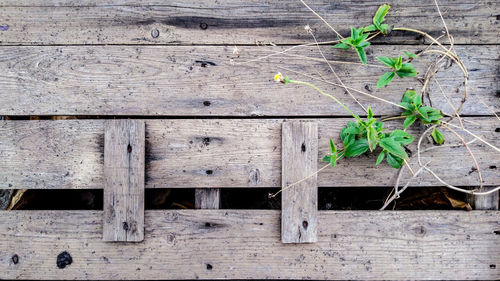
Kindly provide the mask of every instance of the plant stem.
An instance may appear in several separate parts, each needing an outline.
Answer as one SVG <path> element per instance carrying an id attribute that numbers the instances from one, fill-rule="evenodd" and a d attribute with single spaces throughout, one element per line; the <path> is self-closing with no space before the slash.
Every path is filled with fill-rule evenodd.
<path id="1" fill-rule="evenodd" d="M 362 121 L 360 117 L 352 112 L 348 107 L 339 100 L 332 95 L 327 93 L 326 93 L 319 88 L 313 84 L 308 82 L 293 80 L 289 80 L 290 84 L 291 83 L 308 86 L 316 90 L 317 91 L 321 94 L 332 99 L 340 105 L 347 111 L 355 118 L 359 121 Z"/>

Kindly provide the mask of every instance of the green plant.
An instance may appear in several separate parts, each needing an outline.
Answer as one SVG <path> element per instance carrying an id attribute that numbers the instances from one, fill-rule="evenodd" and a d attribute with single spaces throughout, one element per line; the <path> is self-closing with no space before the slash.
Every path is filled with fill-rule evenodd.
<path id="1" fill-rule="evenodd" d="M 400 78 L 409 77 L 415 77 L 418 73 L 414 66 L 408 62 L 404 62 L 401 55 L 396 58 L 386 57 L 377 57 L 377 59 L 390 68 L 392 69 L 381 76 L 377 83 L 377 89 L 386 86 L 397 74 Z M 408 58 L 412 58 L 410 53 Z"/>
<path id="2" fill-rule="evenodd" d="M 366 32 L 380 31 L 382 34 L 386 35 L 391 32 L 391 27 L 387 24 L 383 24 L 384 21 L 390 7 L 388 4 L 383 4 L 385 5 L 380 6 L 377 11 L 374 17 L 373 18 L 373 24 L 370 25 L 363 28 L 363 31 Z"/>
<path id="3" fill-rule="evenodd" d="M 278 73 L 274 78 L 278 82 L 285 84 L 291 83 L 308 86 L 316 90 L 321 94 L 326 96 L 332 99 L 339 104 L 355 118 L 357 122 L 349 121 L 345 127 L 341 129 L 340 135 L 343 145 L 343 149 L 337 149 L 332 139 L 330 139 L 330 154 L 323 157 L 323 161 L 330 163 L 333 168 L 336 165 L 337 161 L 343 158 L 349 158 L 359 156 L 368 151 L 372 152 L 376 150 L 379 145 L 382 149 L 377 160 L 376 164 L 381 163 L 385 159 L 391 167 L 399 168 L 409 159 L 404 146 L 410 144 L 415 138 L 402 130 L 395 130 L 391 132 L 385 132 L 388 130 L 384 126 L 384 122 L 379 121 L 375 118 L 371 107 L 368 107 L 367 114 L 367 118 L 364 120 L 360 117 L 352 112 L 348 107 L 333 96 L 325 93 L 312 83 L 301 81 L 291 79 Z"/>
<path id="4" fill-rule="evenodd" d="M 367 63 L 366 52 L 365 54 L 364 48 L 370 46 L 370 42 L 366 41 L 369 35 L 369 34 L 363 32 L 363 28 L 351 28 L 351 37 L 347 37 L 342 40 L 337 44 L 332 47 L 336 48 L 340 48 L 345 50 L 354 49 L 357 53 L 362 63 L 365 64 Z"/>
<path id="5" fill-rule="evenodd" d="M 422 102 L 422 98 L 420 94 L 413 90 L 407 90 L 403 96 L 400 105 L 404 107 L 405 111 L 401 114 L 406 117 L 403 124 L 405 130 L 413 124 L 417 119 L 421 120 L 423 124 L 434 124 L 439 125 L 443 116 L 440 110 L 433 108 L 429 106 L 423 106 Z M 436 127 L 431 134 L 432 137 L 437 144 L 441 144 L 444 143 L 444 137 L 440 131 Z"/>

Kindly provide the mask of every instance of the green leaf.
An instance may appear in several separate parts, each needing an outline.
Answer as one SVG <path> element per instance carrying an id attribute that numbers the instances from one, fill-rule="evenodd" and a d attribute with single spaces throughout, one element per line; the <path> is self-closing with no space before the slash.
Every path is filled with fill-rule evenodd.
<path id="1" fill-rule="evenodd" d="M 390 137 L 394 139 L 397 143 L 398 142 L 402 145 L 406 145 L 410 144 L 414 140 L 413 136 L 402 130 L 397 129 L 392 132 L 391 131 Z"/>
<path id="2" fill-rule="evenodd" d="M 331 153 L 333 154 L 337 152 L 337 150 L 334 143 L 332 139 L 329 140 L 330 144 Z"/>
<path id="3" fill-rule="evenodd" d="M 376 26 L 372 24 L 372 25 L 367 26 L 363 28 L 363 31 L 366 32 L 370 32 L 378 30 Z"/>
<path id="4" fill-rule="evenodd" d="M 351 46 L 345 43 L 341 42 L 333 46 L 335 48 L 340 48 L 346 50 L 350 49 L 351 47 Z"/>
<path id="5" fill-rule="evenodd" d="M 395 70 L 400 70 L 402 66 L 402 58 L 400 54 L 397 59 L 396 58 L 394 66 Z"/>
<path id="6" fill-rule="evenodd" d="M 383 127 L 384 123 L 380 121 L 375 121 L 374 125 L 374 129 L 375 128 L 377 132 L 381 132 L 385 129 Z"/>
<path id="7" fill-rule="evenodd" d="M 322 159 L 323 162 L 330 162 L 331 156 L 327 155 L 325 155 Z"/>
<path id="8" fill-rule="evenodd" d="M 390 7 L 388 4 L 384 4 L 379 7 L 374 17 L 373 18 L 373 22 L 375 26 L 379 26 L 385 21 L 385 17 L 387 14 Z"/>
<path id="9" fill-rule="evenodd" d="M 440 131 L 436 128 L 434 128 L 431 134 L 432 137 L 435 142 L 440 145 L 444 143 L 445 140 L 444 137 Z"/>
<path id="10" fill-rule="evenodd" d="M 359 47 L 356 47 L 356 50 L 358 55 L 360 59 L 363 64 L 367 64 L 367 61 L 366 54 L 363 48 Z"/>
<path id="11" fill-rule="evenodd" d="M 385 157 L 385 153 L 383 150 L 379 155 L 376 162 L 376 165 L 380 164 L 384 159 Z"/>
<path id="12" fill-rule="evenodd" d="M 369 148 L 368 142 L 366 138 L 362 138 L 355 141 L 350 145 L 345 148 L 345 151 L 344 156 L 347 157 L 353 157 L 358 156 L 366 152 Z"/>
<path id="13" fill-rule="evenodd" d="M 342 128 L 340 136 L 343 143 L 344 147 L 347 147 L 354 142 L 355 136 L 355 134 L 349 133 L 348 130 L 356 130 L 351 127 L 353 126 L 349 126 L 349 123 L 355 123 L 351 121 L 350 121 L 346 127 Z M 359 128 L 356 129 L 359 130 Z"/>
<path id="14" fill-rule="evenodd" d="M 387 24 L 381 24 L 379 27 L 379 29 L 383 35 L 386 35 L 392 31 L 392 27 L 391 27 Z"/>
<path id="15" fill-rule="evenodd" d="M 404 121 L 404 128 L 405 130 L 409 127 L 416 121 L 417 117 L 414 115 L 409 115 Z"/>
<path id="16" fill-rule="evenodd" d="M 402 100 L 402 102 L 410 103 L 413 102 L 414 96 L 415 95 L 417 94 L 415 90 L 407 90 L 404 94 Z"/>
<path id="17" fill-rule="evenodd" d="M 366 41 L 363 41 L 361 42 L 356 46 L 361 48 L 365 48 L 369 46 L 370 46 L 370 42 Z"/>
<path id="18" fill-rule="evenodd" d="M 399 142 L 395 141 L 394 138 L 389 137 L 387 138 L 381 139 L 379 145 L 389 152 L 395 155 L 404 159 L 408 159 L 408 156 L 406 152 Z"/>
<path id="19" fill-rule="evenodd" d="M 380 88 L 385 86 L 389 83 L 390 83 L 393 78 L 395 77 L 395 73 L 393 72 L 387 72 L 381 76 L 377 82 L 376 88 Z"/>
<path id="20" fill-rule="evenodd" d="M 401 67 L 396 73 L 400 78 L 407 77 L 415 77 L 418 73 L 414 67 L 411 63 L 403 63 Z"/>
<path id="21" fill-rule="evenodd" d="M 391 68 L 394 68 L 395 64 L 395 62 L 392 58 L 388 57 L 376 57 L 377 59 L 387 66 Z"/>
<path id="22" fill-rule="evenodd" d="M 404 51 L 405 55 L 410 59 L 410 58 L 414 59 L 418 57 L 416 54 L 407 52 L 408 51 Z"/>
<path id="23" fill-rule="evenodd" d="M 414 105 L 414 106 L 418 108 L 419 107 L 422 105 L 422 97 L 419 93 L 418 95 L 415 91 L 415 95 L 414 93 L 412 101 Z"/>
<path id="24" fill-rule="evenodd" d="M 370 106 L 369 106 L 367 111 L 368 115 L 367 114 L 368 118 L 369 119 L 373 118 L 373 112 Z"/>
<path id="25" fill-rule="evenodd" d="M 376 129 L 372 127 L 368 127 L 367 130 L 367 138 L 370 151 L 372 151 L 376 148 L 377 142 L 377 134 L 378 136 Z"/>
<path id="26" fill-rule="evenodd" d="M 386 159 L 389 165 L 394 168 L 399 169 L 403 164 L 403 159 L 395 155 L 388 153 Z"/>
<path id="27" fill-rule="evenodd" d="M 360 34 L 358 29 L 357 29 L 353 27 L 351 27 L 351 37 L 354 42 L 356 42 L 358 39 Z"/>

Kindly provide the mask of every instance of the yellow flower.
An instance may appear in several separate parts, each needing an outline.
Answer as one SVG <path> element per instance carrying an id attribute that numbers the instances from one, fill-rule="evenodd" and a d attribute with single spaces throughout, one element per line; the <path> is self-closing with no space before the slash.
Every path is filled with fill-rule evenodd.
<path id="1" fill-rule="evenodd" d="M 274 80 L 277 82 L 282 82 L 282 75 L 283 74 L 279 73 L 274 76 Z"/>

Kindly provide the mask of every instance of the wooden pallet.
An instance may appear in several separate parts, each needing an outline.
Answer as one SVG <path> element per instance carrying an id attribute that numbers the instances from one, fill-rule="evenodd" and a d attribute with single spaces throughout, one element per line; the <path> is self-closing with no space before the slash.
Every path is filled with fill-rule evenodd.
<path id="1" fill-rule="evenodd" d="M 445 279 L 500 279 L 500 216 L 497 193 L 469 198 L 475 211 L 318 211 L 318 187 L 392 187 L 398 172 L 386 165 L 373 166 L 373 156 L 342 162 L 282 193 L 282 210 L 220 210 L 220 188 L 254 188 L 281 187 L 310 175 L 324 164 L 319 161 L 329 149 L 328 138 L 339 142 L 339 130 L 350 120 L 341 108 L 306 88 L 278 85 L 271 80 L 279 64 L 300 72 L 329 74 L 314 46 L 301 48 L 291 56 L 275 56 L 245 64 L 239 63 L 284 50 L 292 44 L 311 43 L 303 27 L 308 23 L 321 41 L 332 40 L 332 32 L 298 1 L 186 1 L 171 3 L 154 0 L 0 0 L 0 114 L 22 119 L 29 115 L 46 116 L 62 115 L 79 116 L 74 120 L 0 120 L 0 189 L 104 189 L 103 211 L 0 211 L 0 279 L 348 279 L 352 280 Z M 459 55 L 469 70 L 470 95 L 462 111 L 467 128 L 500 148 L 500 122 L 492 113 L 500 111 L 498 22 L 500 7 L 489 1 L 439 1 Z M 465 148 L 437 149 L 426 139 L 422 161 L 432 160 L 431 167 L 439 170 L 444 181 L 463 187 L 477 186 L 477 177 Z M 309 4 L 343 34 L 364 18 L 368 23 L 380 3 L 372 0 L 335 2 L 319 0 Z M 391 4 L 390 21 L 420 29 L 439 37 L 443 25 L 432 0 L 425 3 L 403 0 Z M 195 188 L 196 210 L 144 210 L 144 188 Z M 350 85 L 398 103 L 407 82 L 395 81 L 382 91 L 374 89 L 379 70 L 348 65 L 338 67 L 338 72 Z M 425 38 L 395 31 L 390 37 L 375 40 L 367 58 L 422 49 Z M 500 156 L 478 140 L 470 144 L 482 169 L 483 185 L 487 189 L 500 185 Z M 446 91 L 454 92 L 461 85 L 459 69 L 453 66 L 437 75 Z M 399 109 L 361 95 L 358 101 L 371 105 L 376 113 L 385 116 L 401 113 Z M 410 185 L 414 187 L 442 186 L 431 175 L 423 174 Z M 357 62 L 356 54 L 334 52 L 323 46 L 329 59 Z M 442 95 L 433 94 L 426 100 L 448 112 L 453 112 Z M 343 90 L 327 84 L 320 84 L 324 90 L 342 97 Z M 348 97 L 342 100 L 358 114 L 364 112 Z M 430 58 L 423 57 L 415 62 L 417 69 L 429 63 Z M 422 133 L 422 128 L 412 127 L 414 135 Z M 390 121 L 387 126 L 400 126 L 400 121 Z M 445 132 L 447 140 L 455 137 Z"/>

